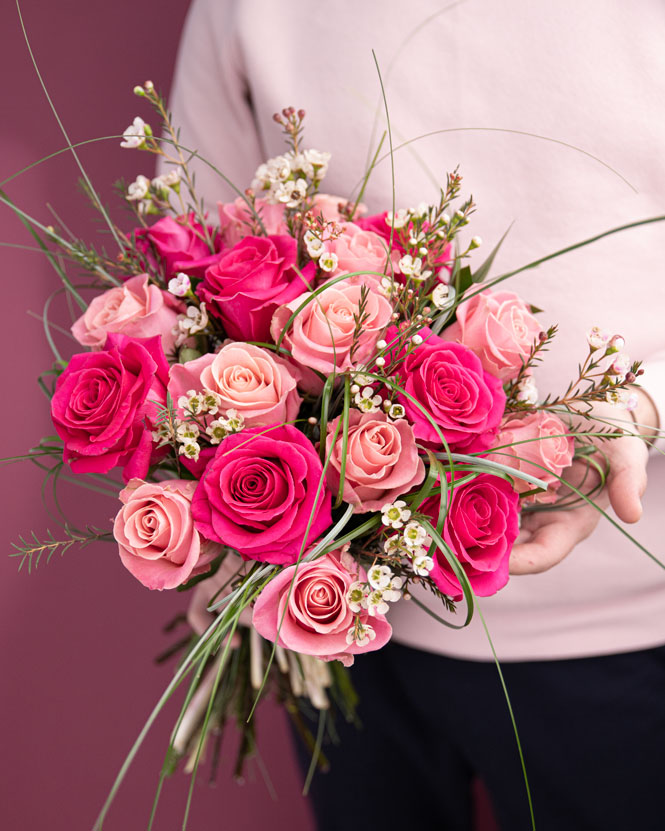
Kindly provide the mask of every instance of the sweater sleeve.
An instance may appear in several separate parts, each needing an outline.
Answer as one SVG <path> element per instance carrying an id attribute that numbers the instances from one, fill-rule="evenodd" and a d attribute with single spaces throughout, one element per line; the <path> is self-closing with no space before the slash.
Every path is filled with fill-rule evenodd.
<path id="1" fill-rule="evenodd" d="M 265 157 L 261 144 L 252 107 L 250 90 L 245 71 L 242 51 L 237 33 L 238 0 L 194 0 L 188 13 L 179 47 L 170 102 L 174 127 L 180 130 L 180 145 L 190 151 L 195 151 L 209 164 L 194 158 L 190 165 L 195 174 L 195 185 L 198 196 L 203 198 L 209 211 L 219 201 L 228 201 L 237 195 L 211 165 L 217 168 L 241 191 L 248 186 L 256 169 Z M 169 167 L 161 158 L 157 166 L 162 173 Z"/>

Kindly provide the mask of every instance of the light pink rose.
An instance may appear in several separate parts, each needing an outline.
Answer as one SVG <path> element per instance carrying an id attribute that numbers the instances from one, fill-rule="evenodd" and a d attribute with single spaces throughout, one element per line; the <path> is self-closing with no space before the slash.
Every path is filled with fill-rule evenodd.
<path id="1" fill-rule="evenodd" d="M 574 439 L 570 436 L 566 436 L 570 431 L 556 415 L 540 411 L 520 417 L 510 417 L 503 425 L 494 443 L 499 450 L 492 452 L 489 458 L 541 479 L 548 483 L 548 492 L 534 495 L 533 500 L 542 503 L 553 502 L 556 498 L 556 490 L 559 484 L 557 477 L 572 463 L 574 451 Z M 516 477 L 514 481 L 514 489 L 522 494 L 534 487 L 529 483 Z M 515 446 L 503 447 L 511 444 Z"/>
<path id="2" fill-rule="evenodd" d="M 487 290 L 462 303 L 457 310 L 457 322 L 445 330 L 445 339 L 459 341 L 472 350 L 480 359 L 484 369 L 504 381 L 516 377 L 522 365 L 522 360 L 527 358 L 534 343 L 543 329 L 527 304 L 515 293 L 507 291 L 492 292 Z"/>
<path id="3" fill-rule="evenodd" d="M 376 637 L 364 646 L 347 643 L 347 635 L 356 617 L 349 607 L 346 597 L 351 584 L 357 580 L 366 580 L 365 571 L 359 568 L 350 555 L 336 551 L 318 559 L 285 568 L 263 589 L 256 602 L 253 614 L 253 625 L 263 637 L 285 648 L 304 654 L 313 655 L 323 660 L 339 660 L 347 667 L 353 663 L 354 655 L 379 649 L 387 643 L 393 633 L 384 615 L 370 616 L 366 609 L 359 613 L 361 624 L 371 626 Z"/>
<path id="4" fill-rule="evenodd" d="M 235 409 L 243 416 L 247 427 L 289 422 L 297 418 L 301 400 L 296 388 L 300 373 L 297 369 L 266 349 L 242 342 L 228 342 L 215 354 L 207 354 L 184 364 L 175 364 L 170 369 L 168 389 L 176 405 L 179 397 L 190 390 L 215 392 L 221 397 L 221 410 Z"/>
<path id="5" fill-rule="evenodd" d="M 195 481 L 175 480 L 159 483 L 147 483 L 139 479 L 132 479 L 119 495 L 123 505 L 115 519 L 113 533 L 119 545 L 119 552 L 122 563 L 142 584 L 151 589 L 171 589 L 184 583 L 192 577 L 208 570 L 210 562 L 223 550 L 220 545 L 204 539 L 196 529 L 191 514 L 191 500 L 197 485 Z"/>
<path id="6" fill-rule="evenodd" d="M 393 309 L 386 297 L 370 288 L 365 309 L 366 317 L 363 321 L 355 352 L 351 355 L 362 287 L 343 280 L 324 289 L 317 297 L 304 294 L 277 309 L 272 318 L 271 333 L 273 339 L 277 340 L 293 312 L 310 296 L 310 301 L 297 315 L 283 341 L 283 345 L 290 350 L 293 358 L 301 367 L 316 370 L 326 375 L 334 371 L 341 372 L 363 363 L 371 354 L 377 341 L 390 321 Z M 304 374 L 301 387 L 315 393 L 322 383 L 312 372 Z"/>
<path id="7" fill-rule="evenodd" d="M 423 481 L 425 474 L 424 464 L 418 455 L 413 429 L 405 419 L 391 421 L 384 412 L 364 413 L 351 408 L 349 415 L 349 426 L 343 498 L 348 503 L 354 505 L 354 513 L 361 513 L 380 510 L 383 505 L 390 503 Z M 328 485 L 335 494 L 338 490 L 342 463 L 342 431 L 341 425 L 328 468 Z M 341 416 L 328 424 L 328 435 L 326 441 L 326 451 L 330 451 L 335 430 Z"/>
<path id="8" fill-rule="evenodd" d="M 82 345 L 100 349 L 104 346 L 108 332 L 121 333 L 129 336 L 143 338 L 161 335 L 163 350 L 168 353 L 174 349 L 175 336 L 172 332 L 178 314 L 184 312 L 186 307 L 172 295 L 149 283 L 148 274 L 141 274 L 131 278 L 122 285 L 106 291 L 93 299 L 84 314 L 72 325 L 71 330 L 77 341 Z"/>
<path id="9" fill-rule="evenodd" d="M 238 197 L 235 201 L 228 203 L 218 202 L 220 222 L 220 230 L 222 241 L 225 247 L 231 248 L 245 237 L 254 235 L 257 229 L 253 225 L 255 219 L 247 204 L 242 198 Z M 255 205 L 267 234 L 272 235 L 288 235 L 289 233 L 284 217 L 284 204 L 271 204 L 262 199 L 257 199 Z"/>
<path id="10" fill-rule="evenodd" d="M 337 269 L 330 275 L 334 277 L 342 274 L 360 271 L 373 272 L 369 275 L 359 275 L 349 278 L 351 282 L 359 284 L 363 283 L 379 286 L 383 274 L 392 272 L 390 265 L 386 269 L 386 264 L 388 260 L 389 248 L 385 240 L 372 230 L 366 230 L 353 223 L 349 222 L 344 227 L 343 233 L 337 238 L 326 243 L 326 248 L 337 256 L 338 260 Z M 392 267 L 395 271 L 399 271 L 398 264 L 401 254 L 395 247 L 392 252 Z"/>
<path id="11" fill-rule="evenodd" d="M 345 218 L 339 211 L 340 204 L 344 205 L 348 204 L 347 198 L 329 194 L 319 193 L 314 196 L 313 201 L 313 212 L 315 216 L 322 215 L 324 219 L 329 222 L 346 222 Z M 356 208 L 355 216 L 360 216 L 365 213 L 367 209 L 365 205 L 361 203 Z"/>

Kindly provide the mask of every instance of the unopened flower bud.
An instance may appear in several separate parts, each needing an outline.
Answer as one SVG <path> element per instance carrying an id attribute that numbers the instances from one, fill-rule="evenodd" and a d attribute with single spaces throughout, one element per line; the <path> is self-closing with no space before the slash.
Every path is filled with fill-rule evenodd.
<path id="1" fill-rule="evenodd" d="M 474 236 L 471 240 L 469 247 L 470 249 L 474 249 L 480 247 L 482 244 L 482 239 L 478 236 Z"/>
<path id="2" fill-rule="evenodd" d="M 386 362 L 385 358 L 380 356 L 376 358 L 375 362 L 377 366 L 381 367 L 385 366 Z"/>
<path id="3" fill-rule="evenodd" d="M 145 96 L 145 92 L 142 86 L 138 85 L 133 88 L 133 93 L 138 96 L 141 97 Z"/>

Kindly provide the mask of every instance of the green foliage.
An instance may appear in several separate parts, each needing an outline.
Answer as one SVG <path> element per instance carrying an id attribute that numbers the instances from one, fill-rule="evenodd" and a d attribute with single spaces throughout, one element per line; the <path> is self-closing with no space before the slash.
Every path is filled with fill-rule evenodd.
<path id="1" fill-rule="evenodd" d="M 56 552 L 61 556 L 74 545 L 84 548 L 94 542 L 102 540 L 113 541 L 113 535 L 109 532 L 98 529 L 93 526 L 87 526 L 84 532 L 77 531 L 65 525 L 64 531 L 66 539 L 55 539 L 51 531 L 46 531 L 46 540 L 40 540 L 35 532 L 30 532 L 29 539 L 19 536 L 19 543 L 10 543 L 15 550 L 9 555 L 13 557 L 19 558 L 18 572 L 27 564 L 28 573 L 37 568 L 43 557 L 47 564 Z"/>

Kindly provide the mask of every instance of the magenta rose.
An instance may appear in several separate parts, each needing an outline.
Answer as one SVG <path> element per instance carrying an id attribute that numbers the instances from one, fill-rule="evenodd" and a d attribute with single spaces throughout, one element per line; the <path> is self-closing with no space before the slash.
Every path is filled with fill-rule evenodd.
<path id="1" fill-rule="evenodd" d="M 369 628 L 374 637 L 362 647 L 355 642 L 347 643 L 347 635 L 354 625 L 356 614 L 348 607 L 347 594 L 352 584 L 357 580 L 366 581 L 366 576 L 350 556 L 338 550 L 317 559 L 285 568 L 264 587 L 255 604 L 252 622 L 257 631 L 269 641 L 296 652 L 315 656 L 323 660 L 339 660 L 347 667 L 353 663 L 354 655 L 376 650 L 384 646 L 391 637 L 392 630 L 384 615 L 370 616 L 366 609 L 358 614 L 361 624 Z"/>
<path id="2" fill-rule="evenodd" d="M 168 352 L 174 349 L 175 337 L 172 331 L 179 313 L 184 313 L 187 307 L 171 294 L 150 283 L 147 273 L 130 278 L 121 286 L 110 289 L 93 299 L 84 314 L 72 325 L 71 330 L 77 341 L 85 346 L 100 348 L 104 345 L 108 332 L 121 333 L 129 336 L 143 338 L 161 335 L 163 350 Z"/>
<path id="3" fill-rule="evenodd" d="M 296 316 L 285 337 L 283 343 L 290 351 L 295 362 L 304 369 L 303 389 L 320 392 L 323 383 L 312 373 L 307 374 L 308 368 L 327 375 L 334 371 L 342 372 L 364 362 L 371 354 L 377 341 L 389 323 L 393 309 L 386 297 L 370 288 L 365 305 L 365 317 L 360 335 L 354 338 L 359 311 L 362 287 L 343 280 L 326 288 L 315 297 L 305 294 L 278 308 L 273 317 L 271 331 L 275 341 L 279 338 L 290 317 L 309 296 L 310 300 Z M 354 340 L 357 348 L 351 355 Z"/>
<path id="4" fill-rule="evenodd" d="M 288 564 L 295 562 L 303 549 L 317 538 L 331 523 L 331 495 L 324 484 L 316 496 L 322 474 L 322 465 L 312 443 L 294 426 L 286 425 L 269 429 L 251 428 L 223 439 L 207 467 L 194 496 L 192 510 L 196 526 L 205 537 L 233 548 L 245 558 L 271 563 Z"/>
<path id="5" fill-rule="evenodd" d="M 351 409 L 349 415 L 349 425 L 343 498 L 345 502 L 353 505 L 355 514 L 381 510 L 382 506 L 395 500 L 423 481 L 425 474 L 424 465 L 418 454 L 412 427 L 404 418 L 392 422 L 384 412 L 362 413 L 356 409 Z M 337 492 L 340 480 L 343 438 L 341 425 L 327 471 L 329 485 L 333 492 Z M 341 416 L 328 424 L 328 435 L 326 441 L 326 452 L 330 451 L 335 430 Z"/>
<path id="6" fill-rule="evenodd" d="M 246 427 L 267 425 L 293 421 L 297 418 L 302 399 L 297 391 L 298 370 L 268 350 L 248 343 L 228 342 L 215 354 L 209 353 L 184 364 L 176 364 L 171 367 L 168 388 L 175 403 L 190 390 L 212 392 L 220 396 L 220 409 L 224 412 L 234 408 L 242 416 Z"/>
<path id="7" fill-rule="evenodd" d="M 191 578 L 208 570 L 211 562 L 222 550 L 218 544 L 205 540 L 195 528 L 191 514 L 191 500 L 197 485 L 195 481 L 175 480 L 159 483 L 147 483 L 139 479 L 132 479 L 119 495 L 123 505 L 115 518 L 113 532 L 118 545 L 122 564 L 148 589 L 171 589 L 183 584 Z"/>
<path id="8" fill-rule="evenodd" d="M 556 415 L 542 411 L 538 411 L 521 417 L 511 417 L 502 426 L 495 440 L 495 446 L 500 449 L 495 450 L 487 457 L 523 472 L 539 478 L 548 484 L 548 491 L 533 496 L 532 501 L 543 503 L 552 502 L 556 499 L 556 491 L 560 483 L 558 478 L 572 462 L 574 453 L 574 441 L 572 436 L 566 435 L 570 431 Z M 516 477 L 514 481 L 514 488 L 521 493 L 532 489 L 533 485 Z"/>
<path id="9" fill-rule="evenodd" d="M 474 593 L 481 597 L 493 595 L 505 586 L 509 578 L 509 559 L 513 544 L 518 535 L 519 496 L 507 481 L 491 474 L 481 474 L 472 481 L 454 488 L 449 508 L 443 525 L 442 537 L 456 557 L 467 576 Z M 456 600 L 462 599 L 463 595 L 459 581 L 442 552 L 437 549 L 434 558 L 434 567 L 430 573 L 431 578 L 442 592 Z M 419 510 L 431 517 L 434 527 L 437 522 L 440 501 L 438 497 L 431 497 L 422 504 Z"/>
<path id="10" fill-rule="evenodd" d="M 315 267 L 312 262 L 299 272 L 297 268 L 297 243 L 293 238 L 285 235 L 275 235 L 266 237 L 246 237 L 229 250 L 224 252 L 206 271 L 203 282 L 198 286 L 197 293 L 206 306 L 209 314 L 221 320 L 228 335 L 233 339 L 265 342 L 270 339 L 270 323 L 274 312 L 279 305 L 289 302 L 303 293 L 314 276 Z"/>
<path id="11" fill-rule="evenodd" d="M 103 351 L 75 354 L 58 380 L 51 404 L 51 414 L 56 431 L 64 443 L 64 459 L 76 473 L 105 473 L 115 466 L 124 466 L 123 478 L 145 478 L 153 455 L 152 424 L 160 403 L 165 404 L 168 366 L 158 337 L 140 340 L 112 333 L 108 337 Z"/>
<path id="12" fill-rule="evenodd" d="M 486 370 L 504 381 L 515 378 L 542 330 L 540 324 L 528 306 L 518 295 L 508 291 L 493 292 L 486 290 L 461 303 L 456 312 L 457 321 L 446 330 L 446 338 L 457 340 L 473 350 Z"/>
<path id="13" fill-rule="evenodd" d="M 402 385 L 411 398 L 400 393 L 398 398 L 414 428 L 415 437 L 433 446 L 441 447 L 441 440 L 434 426 L 412 399 L 424 407 L 438 427 L 451 450 L 462 452 L 482 451 L 492 444 L 503 415 L 506 399 L 500 380 L 484 370 L 478 357 L 469 349 L 461 344 L 447 341 L 423 329 L 420 334 L 426 339 L 410 353 L 399 366 L 397 372 L 402 380 Z M 391 330 L 387 339 L 392 343 L 396 337 L 396 330 Z"/>
<path id="14" fill-rule="evenodd" d="M 148 228 L 138 228 L 132 233 L 136 247 L 146 258 L 147 263 L 153 267 L 163 266 L 167 280 L 183 270 L 196 277 L 201 277 L 206 267 L 219 257 L 218 253 L 211 253 L 203 228 L 191 214 L 187 217 L 180 216 L 176 219 L 169 216 L 162 218 Z M 207 227 L 217 252 L 221 241 L 213 228 Z"/>

